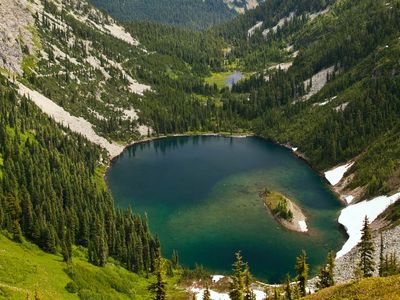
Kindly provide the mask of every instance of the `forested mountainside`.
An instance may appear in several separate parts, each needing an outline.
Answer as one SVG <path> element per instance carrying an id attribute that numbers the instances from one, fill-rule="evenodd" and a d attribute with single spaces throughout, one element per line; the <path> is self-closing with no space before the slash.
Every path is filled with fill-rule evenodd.
<path id="1" fill-rule="evenodd" d="M 349 161 L 355 162 L 335 190 L 343 194 L 353 195 L 356 201 L 398 191 L 400 187 L 400 64 L 400 0 L 327 1 L 323 0 L 268 0 L 257 8 L 223 25 L 200 32 L 189 29 L 146 22 L 129 22 L 121 25 L 83 0 L 6 0 L 0 4 L 0 66 L 0 225 L 4 234 L 24 247 L 32 242 L 48 253 L 54 253 L 68 262 L 75 257 L 98 266 L 111 262 L 118 267 L 143 274 L 154 271 L 159 247 L 158 241 L 149 231 L 146 217 L 115 208 L 112 198 L 104 182 L 104 171 L 110 160 L 121 152 L 125 145 L 148 136 L 181 133 L 252 133 L 296 148 L 319 172 Z M 245 77 L 231 88 L 225 86 L 225 77 L 235 70 L 241 70 Z M 400 222 L 400 205 L 395 205 L 383 216 L 392 224 Z"/>
<path id="2" fill-rule="evenodd" d="M 243 13 L 245 10 L 254 8 L 261 1 L 253 0 L 248 0 L 244 1 L 240 0 L 173 0 L 120 0 L 116 1 L 94 0 L 90 0 L 94 5 L 106 11 L 112 16 L 121 21 L 149 21 L 163 24 L 167 24 L 195 29 L 204 29 L 231 19 L 239 13 Z"/>
<path id="3" fill-rule="evenodd" d="M 322 170 L 339 163 L 355 159 L 355 164 L 350 172 L 354 174 L 347 188 L 364 187 L 362 197 L 369 197 L 394 191 L 399 188 L 399 163 L 398 158 L 399 142 L 399 66 L 397 56 L 399 52 L 399 2 L 369 1 L 339 1 L 327 8 L 321 5 L 314 15 L 323 12 L 319 17 L 312 17 L 312 12 L 297 17 L 296 13 L 275 30 L 259 28 L 250 38 L 243 30 L 240 38 L 232 37 L 238 52 L 232 51 L 232 59 L 248 57 L 246 47 L 252 47 L 257 64 L 262 60 L 256 57 L 266 49 L 277 49 L 286 56 L 274 62 L 282 64 L 273 66 L 271 61 L 261 66 L 253 65 L 254 69 L 260 70 L 249 79 L 241 82 L 232 89 L 236 93 L 248 93 L 251 104 L 242 106 L 237 113 L 247 119 L 252 119 L 255 132 L 283 143 L 290 143 L 299 147 L 312 164 Z M 286 11 L 287 16 L 296 10 L 289 6 Z M 252 63 L 245 63 L 247 69 Z M 299 22 L 304 24 L 298 27 Z"/>
<path id="4" fill-rule="evenodd" d="M 1 106 L 0 139 L 0 226 L 12 234 L 13 240 L 21 242 L 24 237 L 34 242 L 47 252 L 52 253 L 61 252 L 65 261 L 69 261 L 72 256 L 72 244 L 88 247 L 88 260 L 97 266 L 105 266 L 108 257 L 113 257 L 132 271 L 154 270 L 154 264 L 158 243 L 149 232 L 147 220 L 129 211 L 116 210 L 109 192 L 103 181 L 100 161 L 107 157 L 102 149 L 90 143 L 81 136 L 75 134 L 65 127 L 60 127 L 42 113 L 25 97 L 19 98 L 14 90 L 16 88 L 2 76 L 0 83 L 1 90 L 0 99 Z"/>
<path id="5" fill-rule="evenodd" d="M 289 143 L 296 146 L 317 169 L 322 170 L 350 160 L 355 160 L 345 185 L 339 187 L 359 199 L 396 191 L 399 187 L 398 135 L 399 93 L 397 89 L 399 68 L 396 56 L 399 52 L 399 1 L 346 1 L 332 2 L 309 0 L 305 1 L 267 1 L 254 10 L 220 27 L 197 35 L 185 30 L 143 23 L 129 23 L 126 27 L 145 44 L 148 49 L 169 55 L 176 53 L 187 63 L 195 63 L 195 56 L 205 63 L 203 67 L 204 73 L 211 71 L 211 75 L 203 75 L 213 91 L 207 95 L 209 100 L 222 103 L 223 111 L 227 111 L 230 118 L 230 131 L 249 130 L 283 144 Z M 231 89 L 224 88 L 217 91 L 214 78 L 236 69 L 242 70 L 246 77 Z M 249 33 L 255 24 L 261 24 L 255 29 Z M 223 54 L 218 55 L 218 44 Z M 212 47 L 214 51 L 206 51 L 207 47 Z M 271 8 L 278 14 L 271 15 Z M 203 38 L 211 43 L 204 43 Z"/>

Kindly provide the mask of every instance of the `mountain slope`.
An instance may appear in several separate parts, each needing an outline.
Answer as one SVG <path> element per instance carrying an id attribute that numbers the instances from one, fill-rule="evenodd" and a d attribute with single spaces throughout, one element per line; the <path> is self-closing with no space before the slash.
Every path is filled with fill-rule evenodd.
<path id="1" fill-rule="evenodd" d="M 158 23 L 167 24 L 196 29 L 203 29 L 211 27 L 214 25 L 219 24 L 236 16 L 238 12 L 244 12 L 244 10 L 254 8 L 258 2 L 257 0 L 244 1 L 230 0 L 207 0 L 203 1 L 199 0 L 153 0 L 149 1 L 139 0 L 120 0 L 116 1 L 90 0 L 93 4 L 107 12 L 118 20 L 127 21 L 149 21 Z"/>
<path id="2" fill-rule="evenodd" d="M 312 295 L 302 298 L 306 300 L 330 300 L 349 299 L 368 300 L 373 299 L 390 300 L 399 298 L 400 290 L 400 275 L 382 278 L 374 278 L 364 279 L 358 282 L 354 282 L 342 285 L 340 285 L 324 289 Z"/>
<path id="3" fill-rule="evenodd" d="M 149 299 L 151 296 L 147 288 L 154 280 L 153 276 L 147 279 L 134 273 L 128 271 L 114 262 L 109 262 L 105 268 L 97 267 L 88 263 L 86 249 L 79 247 L 73 249 L 73 263 L 69 264 L 64 263 L 62 256 L 43 252 L 37 246 L 25 241 L 21 244 L 13 242 L 0 233 L 0 299 L 77 299 Z M 185 293 L 174 288 L 178 276 L 168 278 L 168 293 L 172 299 L 187 299 Z"/>

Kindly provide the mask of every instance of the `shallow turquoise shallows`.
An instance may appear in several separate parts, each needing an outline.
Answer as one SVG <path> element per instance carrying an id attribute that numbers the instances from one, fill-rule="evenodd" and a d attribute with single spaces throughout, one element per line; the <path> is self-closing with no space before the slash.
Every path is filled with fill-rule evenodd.
<path id="1" fill-rule="evenodd" d="M 303 248 L 308 253 L 310 265 L 313 272 L 322 264 L 329 249 L 338 250 L 344 241 L 344 237 L 338 226 L 336 221 L 341 205 L 321 178 L 303 161 L 294 156 L 289 149 L 284 148 L 259 138 L 234 138 L 197 136 L 167 138 L 129 147 L 113 164 L 107 174 L 108 182 L 118 207 L 131 207 L 137 212 L 147 212 L 152 232 L 158 235 L 161 242 L 163 255 L 169 258 L 174 248 L 178 251 L 181 264 L 192 267 L 197 263 L 203 265 L 214 274 L 229 274 L 236 250 L 241 250 L 245 260 L 249 262 L 252 273 L 259 279 L 278 282 L 289 272 L 293 274 L 295 259 Z M 277 224 L 275 220 L 265 208 L 259 195 L 265 188 L 281 192 L 293 200 L 302 208 L 308 219 L 309 233 L 305 234 L 288 231 Z"/>

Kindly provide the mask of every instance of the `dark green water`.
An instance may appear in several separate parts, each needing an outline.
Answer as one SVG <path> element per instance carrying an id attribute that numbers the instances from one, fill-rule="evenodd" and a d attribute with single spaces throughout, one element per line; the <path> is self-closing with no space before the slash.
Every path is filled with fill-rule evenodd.
<path id="1" fill-rule="evenodd" d="M 303 161 L 294 156 L 290 150 L 258 138 L 232 138 L 199 136 L 169 138 L 132 146 L 115 161 L 108 173 L 108 182 L 118 206 L 125 207 L 132 206 L 136 212 L 148 212 L 151 229 L 161 240 L 163 254 L 169 258 L 173 249 L 178 250 L 182 265 L 193 266 L 196 262 L 203 265 L 215 274 L 230 272 L 235 252 L 241 250 L 245 260 L 249 262 L 251 270 L 257 278 L 274 282 L 281 280 L 287 272 L 292 272 L 295 258 L 303 248 L 307 251 L 312 269 L 316 269 L 324 260 L 329 249 L 337 250 L 344 243 L 344 235 L 339 231 L 336 219 L 341 205 L 320 177 Z M 299 204 L 308 218 L 309 234 L 291 232 L 280 227 L 264 207 L 258 193 L 266 188 L 284 193 Z"/>

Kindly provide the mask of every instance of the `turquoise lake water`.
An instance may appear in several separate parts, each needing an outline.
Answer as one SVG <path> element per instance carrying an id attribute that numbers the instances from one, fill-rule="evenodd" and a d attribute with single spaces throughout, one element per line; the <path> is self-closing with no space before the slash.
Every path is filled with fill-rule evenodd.
<path id="1" fill-rule="evenodd" d="M 329 250 L 338 250 L 344 242 L 345 238 L 336 221 L 341 205 L 321 178 L 302 160 L 294 156 L 290 150 L 256 137 L 242 138 L 231 138 L 206 136 L 168 138 L 131 146 L 119 157 L 113 163 L 107 174 L 108 183 L 118 207 L 131 207 L 137 212 L 142 213 L 147 212 L 152 233 L 159 235 L 163 255 L 169 258 L 174 248 L 178 251 L 181 264 L 191 267 L 198 263 L 203 265 L 214 274 L 229 274 L 236 250 L 241 250 L 245 260 L 249 262 L 250 268 L 256 278 L 278 283 L 287 273 L 292 273 L 296 257 L 302 249 L 307 251 L 311 268 L 314 272 L 322 264 Z M 308 218 L 309 233 L 305 234 L 288 231 L 280 226 L 263 206 L 263 202 L 258 194 L 266 188 L 281 192 L 297 203 Z"/>

